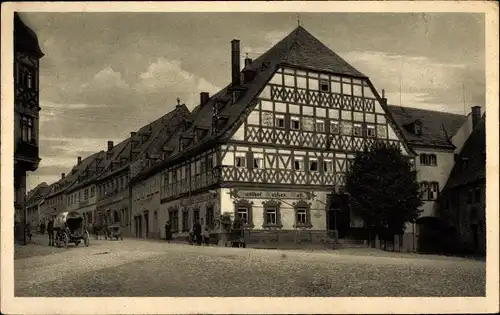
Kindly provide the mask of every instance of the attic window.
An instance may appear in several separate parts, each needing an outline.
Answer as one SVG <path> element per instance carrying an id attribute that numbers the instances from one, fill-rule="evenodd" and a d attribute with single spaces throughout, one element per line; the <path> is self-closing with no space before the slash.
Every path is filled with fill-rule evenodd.
<path id="1" fill-rule="evenodd" d="M 329 82 L 326 80 L 321 80 L 320 83 L 320 91 L 325 92 L 329 92 L 330 90 Z"/>
<path id="2" fill-rule="evenodd" d="M 415 135 L 422 135 L 422 122 L 420 120 L 416 120 L 414 123 L 414 131 Z"/>

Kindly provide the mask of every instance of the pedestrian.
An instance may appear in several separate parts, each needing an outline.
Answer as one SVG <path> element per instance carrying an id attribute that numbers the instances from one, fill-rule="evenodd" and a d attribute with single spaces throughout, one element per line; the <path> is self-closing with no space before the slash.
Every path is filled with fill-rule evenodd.
<path id="1" fill-rule="evenodd" d="M 31 226 L 28 220 L 27 222 L 26 220 L 25 225 L 25 232 L 29 239 L 30 242 L 32 238 L 31 227 Z"/>
<path id="2" fill-rule="evenodd" d="M 196 220 L 193 226 L 193 229 L 194 239 L 197 245 L 201 245 L 202 242 L 201 237 L 202 231 L 202 227 L 198 220 Z"/>
<path id="3" fill-rule="evenodd" d="M 170 221 L 167 221 L 165 224 L 165 238 L 168 243 L 170 243 L 172 237 L 171 226 Z"/>
<path id="4" fill-rule="evenodd" d="M 52 217 L 50 217 L 47 226 L 47 230 L 49 238 L 49 246 L 55 246 L 54 241 L 54 218 Z"/>
<path id="5" fill-rule="evenodd" d="M 207 245 L 208 247 L 209 243 L 210 235 L 208 227 L 205 227 L 204 231 L 203 232 L 203 238 L 205 245 Z"/>
<path id="6" fill-rule="evenodd" d="M 43 219 L 40 225 L 40 231 L 42 235 L 44 234 L 46 226 L 45 227 L 45 222 Z"/>

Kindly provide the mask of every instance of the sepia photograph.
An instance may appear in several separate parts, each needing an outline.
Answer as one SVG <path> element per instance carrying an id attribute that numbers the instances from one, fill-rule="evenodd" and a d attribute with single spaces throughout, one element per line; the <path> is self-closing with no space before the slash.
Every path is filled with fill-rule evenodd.
<path id="1" fill-rule="evenodd" d="M 11 3 L 1 25 L 10 24 L 10 46 L 2 48 L 2 283 L 12 280 L 10 303 L 20 298 L 123 298 L 130 303 L 136 298 L 249 298 L 233 306 L 232 313 L 249 313 L 264 305 L 245 306 L 255 298 L 302 298 L 302 310 L 307 310 L 307 298 L 436 298 L 462 298 L 455 311 L 466 306 L 482 311 L 498 309 L 498 269 L 498 237 L 498 100 L 498 29 L 491 30 L 491 25 L 498 25 L 497 4 L 482 2 L 478 10 L 452 6 L 447 10 L 385 10 L 379 1 L 371 2 L 375 9 L 363 11 L 352 2 L 343 8 L 301 3 L 294 11 L 292 3 L 241 4 L 241 8 L 222 3 L 171 4 L 122 7 L 104 3 L 39 7 Z M 62 302 L 45 309 L 31 308 L 32 312 L 72 313 Z M 217 309 L 200 301 L 193 314 Z M 340 299 L 344 308 L 328 312 L 352 312 L 347 305 L 359 303 Z M 496 308 L 485 308 L 486 297 L 496 299 Z M 487 57 L 493 41 L 495 57 Z M 10 260 L 9 278 L 4 261 Z M 407 314 L 419 309 L 399 309 Z M 158 306 L 158 312 L 173 312 Z"/>

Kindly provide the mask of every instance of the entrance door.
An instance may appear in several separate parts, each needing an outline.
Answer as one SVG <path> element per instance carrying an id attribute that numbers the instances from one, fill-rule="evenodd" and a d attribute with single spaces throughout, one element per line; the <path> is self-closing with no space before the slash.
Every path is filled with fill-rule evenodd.
<path id="1" fill-rule="evenodd" d="M 327 229 L 332 230 L 337 229 L 339 238 L 344 238 L 348 236 L 350 227 L 350 211 L 348 195 L 346 194 L 332 194 L 330 204 L 329 210 L 327 214 Z"/>
<path id="2" fill-rule="evenodd" d="M 145 238 L 148 238 L 149 236 L 149 218 L 148 213 L 144 213 L 145 233 Z"/>

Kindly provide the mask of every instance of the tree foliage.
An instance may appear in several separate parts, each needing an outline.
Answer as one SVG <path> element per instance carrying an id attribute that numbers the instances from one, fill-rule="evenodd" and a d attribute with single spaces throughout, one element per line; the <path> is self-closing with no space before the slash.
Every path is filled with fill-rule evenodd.
<path id="1" fill-rule="evenodd" d="M 401 234 L 404 230 L 405 222 L 412 222 L 417 219 L 421 211 L 419 208 L 422 203 L 419 193 L 419 187 L 416 177 L 416 173 L 409 160 L 402 155 L 399 148 L 390 147 L 382 143 L 378 143 L 362 152 L 358 152 L 347 173 L 346 182 L 346 190 L 350 195 L 352 211 L 363 219 L 366 226 L 376 228 L 387 227 L 394 234 Z"/>

